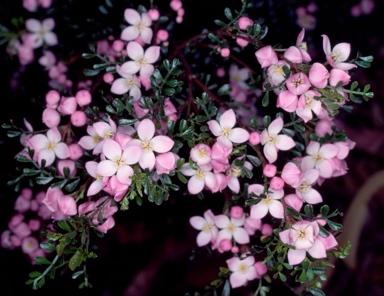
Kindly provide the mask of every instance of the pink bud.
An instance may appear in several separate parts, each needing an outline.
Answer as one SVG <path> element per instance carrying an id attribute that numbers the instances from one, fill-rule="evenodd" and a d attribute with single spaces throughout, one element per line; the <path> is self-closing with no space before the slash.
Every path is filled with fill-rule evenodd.
<path id="1" fill-rule="evenodd" d="M 270 182 L 270 187 L 274 190 L 279 190 L 283 189 L 283 188 L 285 184 L 282 178 L 278 177 L 277 178 L 276 176 L 272 178 Z"/>
<path id="2" fill-rule="evenodd" d="M 21 191 L 20 195 L 24 197 L 22 198 L 24 198 L 28 200 L 32 199 L 33 193 L 32 189 L 30 188 L 23 188 Z"/>
<path id="3" fill-rule="evenodd" d="M 26 222 L 22 222 L 16 226 L 13 230 L 14 234 L 20 239 L 30 235 L 31 234 L 31 230 Z"/>
<path id="4" fill-rule="evenodd" d="M 228 57 L 230 54 L 230 49 L 228 48 L 224 48 L 220 50 L 220 53 L 222 57 Z"/>
<path id="5" fill-rule="evenodd" d="M 220 241 L 219 248 L 223 250 L 222 251 L 226 252 L 227 251 L 231 250 L 232 246 L 232 242 L 231 241 L 227 239 L 224 239 Z"/>
<path id="6" fill-rule="evenodd" d="M 28 211 L 30 206 L 30 200 L 26 199 L 25 199 L 21 194 L 16 200 L 14 207 L 15 210 L 22 213 Z"/>
<path id="7" fill-rule="evenodd" d="M 39 245 L 39 244 L 38 240 L 34 237 L 32 236 L 28 236 L 22 240 L 21 248 L 22 250 L 25 254 L 29 254 L 33 252 L 38 249 Z"/>
<path id="8" fill-rule="evenodd" d="M 157 10 L 158 9 L 153 8 L 149 9 L 147 13 L 151 20 L 155 21 L 159 19 L 160 15 L 159 11 Z"/>
<path id="9" fill-rule="evenodd" d="M 176 11 L 180 9 L 182 6 L 182 2 L 179 0 L 172 0 L 170 3 L 170 8 L 171 6 L 172 10 Z"/>
<path id="10" fill-rule="evenodd" d="M 266 236 L 268 236 L 272 235 L 273 231 L 273 227 L 269 224 L 263 224 L 261 228 L 261 233 Z"/>
<path id="11" fill-rule="evenodd" d="M 160 29 L 157 33 L 156 38 L 157 36 L 157 39 L 161 41 L 165 41 L 168 40 L 169 36 L 169 35 L 168 31 L 164 30 L 165 29 Z"/>
<path id="12" fill-rule="evenodd" d="M 170 171 L 176 168 L 176 159 L 174 153 L 170 152 L 169 152 L 158 155 L 156 158 L 156 162 L 155 164 L 156 172 L 159 174 L 169 174 Z"/>
<path id="13" fill-rule="evenodd" d="M 181 16 L 177 16 L 176 19 L 177 24 L 178 23 L 182 23 L 183 21 L 183 17 Z"/>
<path id="14" fill-rule="evenodd" d="M 254 23 L 250 18 L 243 16 L 239 18 L 238 21 L 239 28 L 242 30 L 246 30 L 248 26 L 253 26 Z"/>
<path id="15" fill-rule="evenodd" d="M 231 250 L 232 253 L 237 254 L 239 252 L 239 248 L 237 246 L 233 246 Z"/>
<path id="16" fill-rule="evenodd" d="M 57 199 L 57 206 L 60 213 L 67 216 L 72 216 L 77 214 L 77 208 L 76 203 L 73 197 L 67 195 L 63 195 Z"/>
<path id="17" fill-rule="evenodd" d="M 310 83 L 314 86 L 318 88 L 323 88 L 327 85 L 329 76 L 329 73 L 325 66 L 320 63 L 314 63 L 309 71 L 308 76 Z"/>
<path id="18" fill-rule="evenodd" d="M 60 123 L 61 119 L 61 117 L 59 113 L 56 109 L 50 108 L 45 108 L 42 114 L 42 121 L 47 127 L 51 128 L 58 127 Z"/>
<path id="19" fill-rule="evenodd" d="M 80 110 L 78 110 L 71 114 L 70 120 L 73 126 L 80 127 L 86 125 L 87 121 L 87 117 L 84 111 Z"/>
<path id="20" fill-rule="evenodd" d="M 74 161 L 69 159 L 64 159 L 66 160 L 62 160 L 58 161 L 57 166 L 58 173 L 60 176 L 64 176 L 64 169 L 66 166 L 69 170 L 69 176 L 73 176 L 76 175 L 77 170 Z"/>
<path id="21" fill-rule="evenodd" d="M 121 40 L 115 40 L 112 45 L 113 50 L 117 52 L 121 52 L 124 48 L 125 47 L 125 43 Z"/>
<path id="22" fill-rule="evenodd" d="M 181 8 L 177 10 L 177 15 L 180 16 L 184 16 L 185 12 L 186 11 L 182 8 Z"/>
<path id="23" fill-rule="evenodd" d="M 262 68 L 269 67 L 269 66 L 278 62 L 278 58 L 276 53 L 270 45 L 269 45 L 261 48 L 255 52 L 255 55 Z"/>
<path id="24" fill-rule="evenodd" d="M 297 109 L 298 103 L 298 96 L 292 93 L 288 90 L 284 90 L 279 93 L 276 104 L 277 107 L 281 108 L 287 112 L 293 112 Z"/>
<path id="25" fill-rule="evenodd" d="M 303 204 L 303 200 L 298 196 L 295 194 L 289 194 L 284 197 L 284 200 L 287 205 L 291 207 L 297 211 L 300 211 Z"/>
<path id="26" fill-rule="evenodd" d="M 57 207 L 57 199 L 65 194 L 58 188 L 53 188 L 49 187 L 43 200 L 42 201 L 43 204 L 47 206 L 47 207 L 51 212 L 55 212 L 58 210 Z"/>
<path id="27" fill-rule="evenodd" d="M 259 144 L 261 140 L 260 138 L 260 134 L 257 132 L 252 132 L 250 133 L 249 142 L 253 145 L 257 145 Z"/>
<path id="28" fill-rule="evenodd" d="M 239 37 L 236 38 L 236 43 L 241 47 L 246 47 L 249 43 L 249 41 L 243 38 Z"/>
<path id="29" fill-rule="evenodd" d="M 268 269 L 267 265 L 265 264 L 261 261 L 257 261 L 254 265 L 254 267 L 256 271 L 257 276 L 255 277 L 258 279 L 260 279 L 267 273 Z"/>
<path id="30" fill-rule="evenodd" d="M 14 248 L 15 247 L 20 247 L 21 245 L 21 240 L 18 236 L 14 235 L 11 235 L 10 240 Z"/>
<path id="31" fill-rule="evenodd" d="M 77 104 L 81 107 L 85 106 L 91 103 L 92 99 L 92 97 L 89 91 L 87 90 L 80 90 L 76 93 L 75 97 Z"/>
<path id="32" fill-rule="evenodd" d="M 88 201 L 78 206 L 78 216 L 80 216 L 84 214 L 86 214 L 96 209 L 94 201 Z"/>
<path id="33" fill-rule="evenodd" d="M 56 108 L 60 100 L 60 96 L 61 97 L 58 91 L 54 90 L 49 90 L 51 91 L 48 91 L 45 97 L 45 102 L 46 100 L 47 107 Z"/>
<path id="34" fill-rule="evenodd" d="M 235 219 L 237 219 L 241 218 L 244 214 L 243 208 L 239 206 L 233 206 L 230 210 L 230 216 Z"/>
<path id="35" fill-rule="evenodd" d="M 76 97 L 62 97 L 60 103 L 58 107 L 58 111 L 61 113 L 66 115 L 70 115 L 74 113 L 77 107 Z"/>
<path id="36" fill-rule="evenodd" d="M 115 223 L 114 219 L 112 218 L 114 217 L 110 217 L 101 225 L 96 227 L 97 230 L 103 233 L 105 233 L 110 229 L 114 227 Z"/>
<path id="37" fill-rule="evenodd" d="M 36 211 L 34 212 L 38 211 L 38 210 L 40 206 L 38 201 L 34 199 L 35 200 L 31 200 L 30 206 L 30 210 L 32 211 Z"/>
<path id="38" fill-rule="evenodd" d="M 68 146 L 70 155 L 70 159 L 75 160 L 76 160 L 83 156 L 83 151 L 82 147 L 78 144 L 77 143 L 73 143 Z"/>
<path id="39" fill-rule="evenodd" d="M 37 7 L 37 0 L 23 0 L 23 3 L 22 4 L 25 9 L 31 12 L 32 12 L 36 11 Z"/>
<path id="40" fill-rule="evenodd" d="M 226 72 L 224 68 L 220 67 L 221 68 L 217 68 L 216 73 L 217 76 L 221 78 L 224 77 Z"/>
<path id="41" fill-rule="evenodd" d="M 114 81 L 114 77 L 112 73 L 105 73 L 103 76 L 103 81 L 106 83 L 110 84 Z"/>
<path id="42" fill-rule="evenodd" d="M 263 172 L 264 176 L 269 177 L 274 177 L 277 171 L 277 169 L 275 165 L 272 164 L 268 164 L 263 168 Z"/>
<path id="43" fill-rule="evenodd" d="M 36 219 L 31 219 L 32 220 L 29 220 L 28 224 L 29 228 L 33 231 L 36 231 L 40 229 L 41 225 L 41 224 L 40 220 Z"/>

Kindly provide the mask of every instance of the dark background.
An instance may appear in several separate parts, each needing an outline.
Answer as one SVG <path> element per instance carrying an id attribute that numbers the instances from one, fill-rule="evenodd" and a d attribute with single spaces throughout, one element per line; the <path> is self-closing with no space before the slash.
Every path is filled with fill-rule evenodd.
<path id="1" fill-rule="evenodd" d="M 224 202 L 217 194 L 200 201 L 194 196 L 179 195 L 172 198 L 159 207 L 149 202 L 140 207 L 132 205 L 129 211 L 116 214 L 116 226 L 110 230 L 104 239 L 96 240 L 98 258 L 88 261 L 88 270 L 93 289 L 78 290 L 79 280 L 71 280 L 71 272 L 48 281 L 42 290 L 36 291 L 24 285 L 29 273 L 37 268 L 30 265 L 28 257 L 19 250 L 10 251 L 0 248 L 0 295 L 181 295 L 198 291 L 203 294 L 205 285 L 217 278 L 218 268 L 225 265 L 226 256 L 196 248 L 195 239 L 197 233 L 188 223 L 189 216 L 200 215 L 210 207 L 216 215 L 221 211 Z M 326 203 L 349 215 L 352 201 L 366 200 L 359 205 L 367 207 L 367 214 L 361 211 L 351 213 L 362 226 L 361 234 L 353 227 L 344 229 L 344 241 L 357 232 L 358 244 L 353 246 L 357 251 L 357 265 L 353 270 L 350 261 L 335 262 L 335 269 L 329 275 L 324 288 L 327 295 L 384 295 L 384 258 L 382 252 L 384 245 L 383 194 L 384 180 L 379 179 L 373 185 L 363 186 L 372 180 L 374 174 L 384 170 L 384 150 L 383 83 L 384 49 L 383 35 L 380 25 L 384 10 L 382 1 L 377 1 L 373 13 L 355 18 L 350 16 L 350 9 L 357 1 L 336 1 L 322 0 L 317 3 L 318 9 L 314 14 L 317 20 L 316 29 L 306 31 L 306 38 L 313 60 L 324 61 L 321 34 L 327 34 L 333 46 L 340 42 L 351 42 L 351 59 L 359 50 L 363 56 L 373 55 L 375 59 L 370 69 L 358 69 L 352 79 L 359 81 L 360 85 L 370 84 L 375 96 L 369 103 L 355 105 L 352 114 L 341 112 L 338 125 L 346 130 L 348 137 L 357 143 L 347 159 L 349 170 L 347 175 L 325 181 L 320 190 Z M 130 6 L 127 1 L 115 0 L 109 15 L 101 14 L 97 7 L 104 1 L 54 1 L 54 6 L 61 9 L 49 11 L 56 21 L 56 31 L 60 40 L 59 51 L 67 54 L 71 51 L 86 52 L 88 44 L 109 34 L 118 34 L 124 8 Z M 20 67 L 17 60 L 9 58 L 5 53 L 5 45 L 1 45 L 1 91 L 0 122 L 8 122 L 11 118 L 20 126 L 24 117 L 32 123 L 38 125 L 47 88 L 45 74 L 39 66 Z M 288 1 L 253 1 L 254 5 L 248 14 L 254 19 L 263 18 L 270 31 L 263 43 L 272 45 L 279 43 L 286 47 L 294 44 L 300 29 L 296 22 L 295 9 L 300 6 L 307 6 L 311 1 Z M 176 31 L 175 39 L 184 39 L 200 32 L 203 27 L 215 28 L 213 21 L 216 17 L 224 20 L 223 7 L 238 7 L 240 1 L 189 0 L 183 2 L 186 12 L 184 22 Z M 21 148 L 17 138 L 8 139 L 1 130 L 0 147 L 0 233 L 7 228 L 7 223 L 14 213 L 13 204 L 17 194 L 5 183 L 15 175 L 14 168 L 16 164 L 13 157 Z M 26 18 L 33 16 L 22 8 L 19 1 L 2 0 L 0 4 L 0 23 L 9 27 L 11 18 L 22 16 Z M 290 291 L 276 280 L 273 284 L 270 295 L 291 295 Z M 253 295 L 254 288 L 251 284 L 244 288 L 235 289 L 231 295 Z M 169 1 L 161 1 L 160 7 L 166 7 Z M 11 81 L 18 81 L 16 88 Z M 82 66 L 81 62 L 73 67 Z M 194 253 L 195 259 L 189 260 Z"/>

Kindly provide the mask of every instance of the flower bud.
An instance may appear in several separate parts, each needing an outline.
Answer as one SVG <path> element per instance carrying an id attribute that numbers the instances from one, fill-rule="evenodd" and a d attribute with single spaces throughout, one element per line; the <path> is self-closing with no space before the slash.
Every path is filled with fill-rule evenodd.
<path id="1" fill-rule="evenodd" d="M 259 144 L 261 140 L 260 138 L 260 134 L 257 132 L 252 132 L 250 133 L 249 142 L 253 145 L 257 145 Z"/>
<path id="2" fill-rule="evenodd" d="M 76 93 L 75 97 L 77 104 L 81 107 L 85 106 L 91 103 L 92 99 L 92 97 L 89 91 L 87 90 L 80 90 Z"/>
<path id="3" fill-rule="evenodd" d="M 45 97 L 45 99 L 47 107 L 56 108 L 60 100 L 60 96 L 61 97 L 58 91 L 54 90 L 49 90 L 51 91 L 48 91 Z"/>
<path id="4" fill-rule="evenodd" d="M 80 127 L 86 125 L 87 121 L 87 117 L 84 111 L 80 110 L 78 110 L 71 114 L 70 120 L 73 126 Z"/>
<path id="5" fill-rule="evenodd" d="M 276 176 L 272 178 L 270 182 L 270 187 L 274 190 L 279 190 L 283 189 L 283 188 L 285 184 L 282 178 L 278 177 L 277 178 Z"/>
<path id="6" fill-rule="evenodd" d="M 239 206 L 233 206 L 230 210 L 230 216 L 235 219 L 240 219 L 244 214 L 243 208 Z"/>
<path id="7" fill-rule="evenodd" d="M 61 117 L 59 113 L 56 109 L 50 108 L 45 108 L 42 114 L 42 121 L 47 127 L 51 128 L 58 127 L 60 123 L 61 119 Z"/>
<path id="8" fill-rule="evenodd" d="M 271 164 L 267 164 L 263 169 L 263 172 L 264 176 L 269 177 L 270 177 L 270 178 L 275 176 L 277 169 L 275 165 Z"/>

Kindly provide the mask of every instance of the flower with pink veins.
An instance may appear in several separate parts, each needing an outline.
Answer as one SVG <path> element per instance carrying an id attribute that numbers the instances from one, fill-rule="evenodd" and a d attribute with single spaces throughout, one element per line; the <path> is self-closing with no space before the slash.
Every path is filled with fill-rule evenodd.
<path id="1" fill-rule="evenodd" d="M 149 27 L 152 25 L 152 21 L 150 17 L 147 13 L 143 13 L 140 15 L 136 10 L 128 8 L 124 12 L 124 18 L 130 25 L 123 30 L 121 34 L 121 39 L 127 41 L 135 40 L 136 38 L 140 36 L 142 41 L 147 44 L 150 44 L 153 34 L 153 30 Z"/>
<path id="2" fill-rule="evenodd" d="M 349 43 L 339 43 L 336 45 L 331 49 L 331 46 L 329 38 L 327 35 L 322 35 L 323 39 L 323 48 L 325 55 L 326 53 L 326 58 L 329 63 L 333 68 L 337 68 L 343 70 L 349 70 L 353 68 L 357 67 L 357 65 L 350 63 L 345 63 L 345 62 L 348 58 L 349 57 L 351 48 Z"/>
<path id="3" fill-rule="evenodd" d="M 229 218 L 228 216 L 222 214 L 215 217 L 215 225 L 220 229 L 219 233 L 217 237 L 217 243 L 225 239 L 230 240 L 234 239 L 238 244 L 246 244 L 250 242 L 249 235 L 243 227 L 245 220 L 245 215 L 237 219 L 233 218 Z"/>
<path id="4" fill-rule="evenodd" d="M 326 258 L 326 248 L 323 242 L 319 238 L 318 240 L 320 230 L 317 222 L 311 222 L 303 220 L 297 222 L 292 225 L 292 228 L 283 231 L 279 233 L 280 240 L 284 243 L 295 247 L 295 249 L 288 249 L 288 261 L 290 265 L 296 265 L 301 263 L 306 257 L 307 252 L 314 258 L 320 259 L 321 258 Z"/>
<path id="5" fill-rule="evenodd" d="M 130 145 L 134 145 L 142 147 L 142 152 L 141 156 L 139 160 L 139 164 L 142 169 L 148 168 L 151 171 L 154 167 L 156 162 L 156 158 L 154 152 L 160 153 L 164 153 L 168 152 L 173 148 L 174 142 L 170 137 L 161 135 L 155 136 L 155 126 L 153 122 L 149 119 L 144 119 L 138 124 L 137 128 L 137 132 L 139 139 L 133 139 L 130 143 Z"/>
<path id="6" fill-rule="evenodd" d="M 26 29 L 31 32 L 29 36 L 30 36 L 32 43 L 32 47 L 35 48 L 41 47 L 44 43 L 50 46 L 58 45 L 58 40 L 56 34 L 50 31 L 55 27 L 55 22 L 53 18 L 48 18 L 41 22 L 35 19 L 27 19 L 25 23 Z"/>
<path id="7" fill-rule="evenodd" d="M 322 108 L 321 103 L 320 101 L 315 99 L 315 97 L 319 97 L 322 95 L 318 92 L 313 90 L 309 90 L 303 94 L 299 97 L 298 104 L 296 111 L 296 114 L 306 122 L 307 122 L 313 118 L 313 116 L 312 112 L 318 115 L 321 113 Z"/>
<path id="8" fill-rule="evenodd" d="M 211 190 L 211 191 L 215 191 L 217 186 L 217 181 L 214 174 L 212 172 L 212 168 L 209 164 L 197 167 L 197 169 L 193 169 L 189 167 L 189 164 L 184 164 L 182 168 L 186 168 L 181 171 L 183 175 L 191 177 L 188 182 L 187 186 L 190 194 L 198 194 L 203 190 L 205 186 Z"/>
<path id="9" fill-rule="evenodd" d="M 339 148 L 335 145 L 331 144 L 326 144 L 322 145 L 318 142 L 310 141 L 306 149 L 307 155 L 302 159 L 301 164 L 301 168 L 303 172 L 314 168 L 320 170 L 320 176 L 324 178 L 330 178 L 334 170 L 332 163 L 330 160 L 336 156 L 338 152 Z"/>
<path id="10" fill-rule="evenodd" d="M 265 198 L 261 200 L 258 204 L 252 206 L 251 208 L 250 217 L 254 219 L 261 219 L 266 216 L 268 212 L 274 217 L 280 219 L 284 218 L 284 209 L 282 204 L 279 200 L 284 196 L 284 189 L 278 190 L 273 190 L 272 188 L 268 188 L 267 192 L 265 192 Z M 264 194 L 264 186 L 259 184 L 253 184 L 248 186 L 248 194 L 253 193 L 257 196 Z"/>
<path id="11" fill-rule="evenodd" d="M 321 196 L 319 192 L 316 190 L 312 188 L 312 183 L 313 184 L 318 180 L 320 171 L 316 169 L 309 169 L 303 173 L 298 182 L 293 186 L 296 190 L 296 195 L 303 199 L 306 202 L 310 204 L 317 204 L 322 202 L 323 201 Z"/>
<path id="12" fill-rule="evenodd" d="M 221 115 L 219 122 L 215 120 L 211 120 L 207 122 L 208 125 L 212 133 L 217 137 L 217 141 L 224 145 L 226 147 L 231 148 L 233 143 L 237 143 L 237 144 L 246 142 L 249 138 L 249 132 L 242 128 L 234 128 L 236 121 L 236 116 L 233 110 L 229 109 Z"/>
<path id="13" fill-rule="evenodd" d="M 105 155 L 106 159 L 100 162 L 97 167 L 96 174 L 103 176 L 110 177 L 116 174 L 118 181 L 124 184 L 131 185 L 131 176 L 135 173 L 130 165 L 132 165 L 138 162 L 141 156 L 142 148 L 139 146 L 133 145 L 126 147 L 123 151 L 119 144 L 115 141 L 110 139 L 106 139 L 103 145 L 103 154 Z"/>
<path id="14" fill-rule="evenodd" d="M 28 143 L 33 146 L 31 148 L 36 150 L 38 162 L 41 165 L 42 160 L 45 159 L 45 166 L 47 167 L 51 165 L 55 161 L 56 157 L 60 159 L 64 159 L 70 157 L 68 145 L 61 141 L 61 134 L 57 128 L 52 128 L 48 130 L 46 135 L 39 134 L 35 135 L 29 139 Z"/>
<path id="15" fill-rule="evenodd" d="M 280 150 L 288 150 L 294 147 L 295 143 L 291 137 L 284 135 L 278 133 L 282 130 L 284 123 L 282 118 L 278 117 L 270 123 L 270 124 L 266 130 L 265 128 L 261 134 L 261 144 L 264 145 L 263 151 L 265 156 L 271 164 L 277 160 L 277 152 Z"/>
<path id="16" fill-rule="evenodd" d="M 158 60 L 160 53 L 160 46 L 151 46 L 146 49 L 144 53 L 143 47 L 139 43 L 135 41 L 130 41 L 127 46 L 127 55 L 134 61 L 128 61 L 121 65 L 120 71 L 126 74 L 135 74 L 138 72 L 140 73 L 140 77 L 147 78 L 151 76 L 154 70 L 154 66 L 152 64 Z"/>
<path id="17" fill-rule="evenodd" d="M 229 278 L 230 282 L 232 288 L 240 287 L 244 285 L 249 281 L 254 280 L 257 276 L 257 272 L 254 266 L 255 260 L 253 256 L 248 256 L 244 258 L 234 257 L 227 260 L 228 269 L 232 272 Z"/>
<path id="18" fill-rule="evenodd" d="M 196 230 L 201 230 L 197 236 L 196 239 L 197 244 L 199 247 L 204 246 L 208 244 L 212 241 L 215 240 L 218 234 L 218 230 L 214 222 L 214 215 L 211 210 L 208 210 L 204 212 L 204 217 L 198 216 L 194 216 L 189 219 L 189 221 L 193 228 L 198 229 Z"/>

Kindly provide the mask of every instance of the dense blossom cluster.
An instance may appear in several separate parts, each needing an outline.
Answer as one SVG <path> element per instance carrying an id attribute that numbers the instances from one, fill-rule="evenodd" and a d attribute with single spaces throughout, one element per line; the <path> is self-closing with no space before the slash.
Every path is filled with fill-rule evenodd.
<path id="1" fill-rule="evenodd" d="M 83 57 L 101 59 L 101 70 L 94 68 L 109 91 L 103 98 L 110 103 L 96 111 L 92 81 L 75 84 L 66 76 L 67 66 L 49 49 L 61 42 L 54 32 L 55 21 L 50 18 L 40 21 L 31 18 L 25 21 L 26 33 L 8 43 L 8 53 L 19 57 L 20 64 L 26 65 L 36 60 L 48 72 L 51 90 L 45 94 L 45 108 L 42 113 L 42 122 L 47 129 L 37 132 L 27 120 L 21 136 L 22 151 L 15 157 L 21 162 L 32 164 L 15 183 L 26 177 L 35 177 L 36 185 L 43 185 L 45 189 L 33 198 L 32 189 L 24 187 L 14 206 L 19 213 L 12 217 L 8 229 L 1 235 L 1 246 L 11 249 L 19 247 L 33 259 L 56 251 L 58 257 L 64 256 L 62 249 L 72 242 L 67 235 L 81 227 L 82 231 L 105 233 L 115 225 L 114 214 L 120 209 L 127 209 L 130 201 L 135 199 L 140 205 L 143 195 L 159 204 L 173 194 L 169 191 L 185 188 L 190 195 L 219 194 L 230 196 L 222 214 L 215 215 L 209 208 L 202 216 L 197 215 L 190 218 L 190 223 L 198 232 L 196 242 L 199 247 L 207 246 L 221 253 L 229 252 L 226 276 L 234 289 L 256 279 L 267 279 L 268 270 L 283 280 L 282 265 L 289 270 L 307 260 L 317 267 L 323 267 L 321 259 L 326 260 L 328 252 L 343 253 L 332 232 L 340 229 L 324 205 L 316 216 L 312 205 L 324 203 L 319 187 L 327 179 L 343 175 L 348 171 L 345 159 L 355 143 L 339 133 L 334 127 L 335 111 L 347 104 L 359 94 L 368 99 L 372 94 L 345 89 L 351 82 L 350 71 L 358 66 L 350 60 L 350 43 L 339 43 L 332 47 L 328 35 L 323 35 L 324 61 L 313 62 L 304 40 L 305 28 L 300 32 L 295 44 L 284 50 L 260 43 L 261 27 L 242 11 L 235 17 L 226 12 L 230 22 L 221 27 L 221 34 L 211 36 L 213 52 L 221 56 L 224 66 L 217 69 L 216 77 L 228 79 L 217 95 L 190 73 L 186 59 L 167 61 L 169 33 L 162 24 L 159 10 L 152 6 L 149 10 L 127 8 L 124 12 L 125 26 L 119 36 L 99 41 L 97 50 Z M 183 66 L 186 70 L 188 83 L 200 85 L 204 95 L 196 99 L 189 93 L 182 104 L 177 96 L 184 82 L 175 71 Z M 254 47 L 254 57 L 261 67 L 256 70 L 232 60 L 231 45 L 241 49 Z M 71 271 L 75 270 L 87 258 L 87 238 L 69 261 Z M 261 127 L 254 123 L 262 119 L 255 105 L 264 93 L 263 104 L 279 112 L 274 118 L 266 116 Z M 176 23 L 183 22 L 184 10 L 181 1 L 171 0 L 170 5 Z M 24 7 L 33 12 L 40 5 L 45 8 L 50 6 L 50 1 L 23 1 Z M 32 235 L 48 224 L 47 240 Z M 259 88 L 251 86 L 256 72 L 261 76 Z M 27 221 L 23 215 L 30 210 L 37 216 Z M 35 49 L 44 47 L 41 57 L 35 57 Z M 254 247 L 265 244 L 264 252 L 256 252 Z M 234 39 L 234 45 L 224 38 L 224 32 Z M 37 279 L 30 279 L 36 289 L 39 285 Z M 307 11 L 314 12 L 316 7 L 308 6 Z M 317 289 L 312 284 L 307 289 Z"/>

